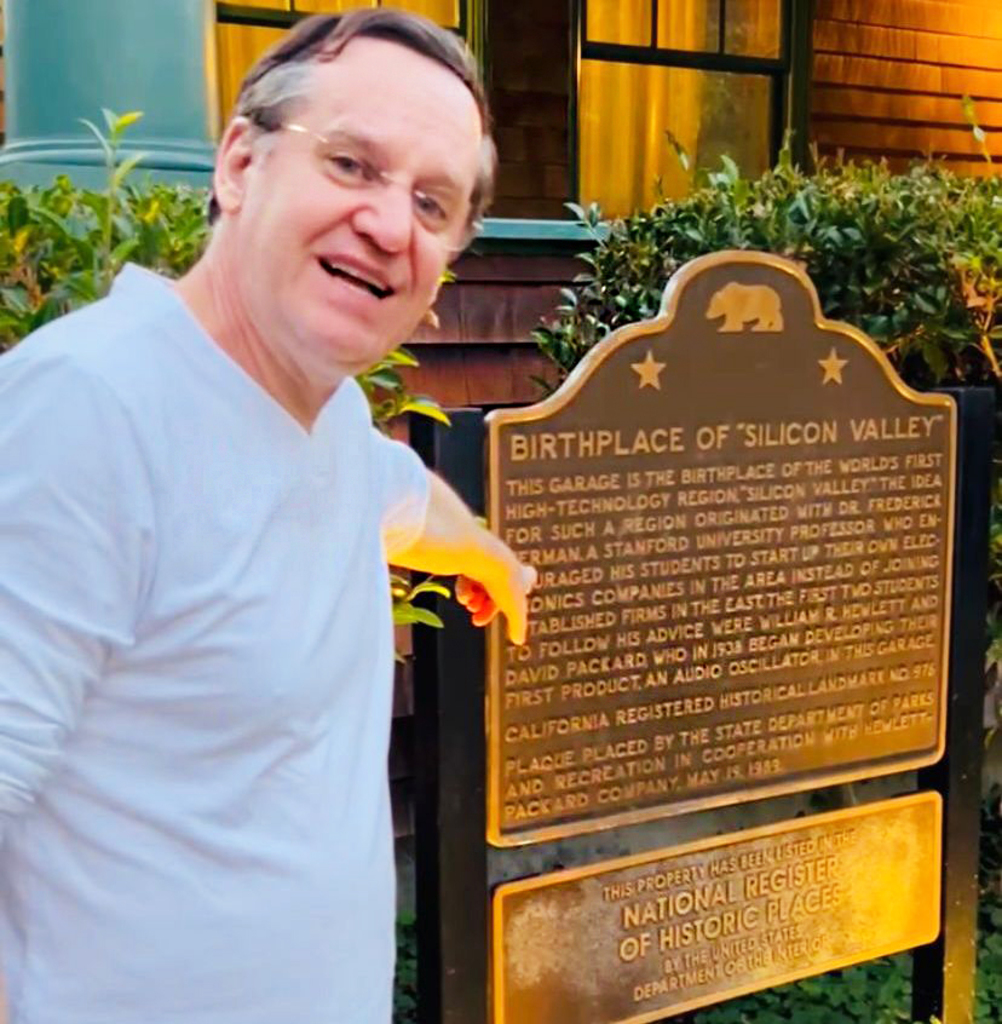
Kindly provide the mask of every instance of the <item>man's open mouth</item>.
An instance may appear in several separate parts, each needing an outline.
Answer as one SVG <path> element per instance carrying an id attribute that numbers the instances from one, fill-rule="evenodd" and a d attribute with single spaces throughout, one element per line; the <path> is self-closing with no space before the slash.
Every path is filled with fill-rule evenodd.
<path id="1" fill-rule="evenodd" d="M 339 264 L 333 263 L 324 258 L 319 258 L 319 263 L 326 273 L 333 277 L 341 278 L 349 283 L 366 290 L 371 294 L 380 299 L 384 299 L 393 294 L 393 289 L 375 281 L 348 270 Z"/>

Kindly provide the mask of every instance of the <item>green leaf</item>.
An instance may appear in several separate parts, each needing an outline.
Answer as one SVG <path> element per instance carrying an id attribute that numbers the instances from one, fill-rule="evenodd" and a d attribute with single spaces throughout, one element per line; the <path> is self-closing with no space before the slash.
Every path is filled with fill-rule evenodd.
<path id="1" fill-rule="evenodd" d="M 392 391 L 400 389 L 402 385 L 401 379 L 395 371 L 388 369 L 379 369 L 367 373 L 363 375 L 364 379 L 373 385 L 388 391 Z"/>
<path id="2" fill-rule="evenodd" d="M 117 190 L 121 185 L 125 178 L 148 156 L 144 153 L 135 153 L 121 161 L 115 169 L 112 179 L 112 188 Z"/>
<path id="3" fill-rule="evenodd" d="M 116 131 L 123 131 L 140 120 L 144 116 L 142 111 L 131 111 L 122 115 L 116 119 L 115 126 Z"/>
<path id="4" fill-rule="evenodd" d="M 17 194 L 9 201 L 7 212 L 7 223 L 10 234 L 14 234 L 28 223 L 29 219 L 29 211 L 28 204 L 23 195 Z"/>
<path id="5" fill-rule="evenodd" d="M 678 139 L 676 135 L 666 128 L 664 132 L 666 138 L 680 165 L 685 172 L 689 172 L 691 165 L 690 157 L 686 149 Z"/>
<path id="6" fill-rule="evenodd" d="M 95 124 L 89 120 L 84 118 L 79 118 L 78 121 L 86 127 L 96 139 L 104 154 L 106 161 L 110 164 L 113 160 L 113 151 L 105 136 Z"/>
<path id="7" fill-rule="evenodd" d="M 128 260 L 138 247 L 140 241 L 135 238 L 125 240 L 115 247 L 111 254 L 111 263 L 117 269 Z"/>
<path id="8" fill-rule="evenodd" d="M 0 287 L 0 302 L 3 306 L 17 314 L 26 314 L 30 312 L 31 308 L 26 291 L 22 285 Z"/>
<path id="9" fill-rule="evenodd" d="M 384 358 L 384 362 L 394 365 L 409 367 L 416 367 L 420 365 L 418 359 L 405 348 L 401 347 L 392 351 Z"/>
<path id="10" fill-rule="evenodd" d="M 415 607 L 404 603 L 394 605 L 393 612 L 393 618 L 396 625 L 405 625 L 422 624 L 441 629 L 444 625 L 440 617 L 426 609 Z"/>
<path id="11" fill-rule="evenodd" d="M 436 614 L 424 608 L 415 607 L 412 610 L 414 617 L 414 621 L 419 624 L 424 624 L 436 628 L 443 628 L 444 624 L 441 618 Z"/>
<path id="12" fill-rule="evenodd" d="M 431 593 L 446 598 L 452 597 L 449 589 L 444 585 L 431 580 L 427 580 L 415 586 L 410 592 L 409 598 L 413 599 L 415 597 L 425 593 Z"/>
<path id="13" fill-rule="evenodd" d="M 435 420 L 447 426 L 451 425 L 451 421 L 446 413 L 431 399 L 413 398 L 401 404 L 400 413 L 412 412 Z"/>
<path id="14" fill-rule="evenodd" d="M 731 183 L 737 182 L 741 176 L 740 169 L 734 160 L 726 154 L 721 156 L 721 160 L 726 176 Z"/>

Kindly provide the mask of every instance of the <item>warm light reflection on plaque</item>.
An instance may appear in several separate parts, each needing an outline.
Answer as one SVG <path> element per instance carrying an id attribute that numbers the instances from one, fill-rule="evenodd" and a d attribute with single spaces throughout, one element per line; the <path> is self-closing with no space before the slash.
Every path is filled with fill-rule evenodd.
<path id="1" fill-rule="evenodd" d="M 937 793 L 924 793 L 505 885 L 495 891 L 493 927 L 494 1024 L 642 1024 L 739 995 L 931 942 L 939 932 L 941 800 Z"/>
<path id="2" fill-rule="evenodd" d="M 492 632 L 489 690 L 489 839 L 500 845 L 537 840 L 904 769 L 937 760 L 943 741 L 954 481 L 955 409 L 949 397 L 915 393 L 901 382 L 872 342 L 850 328 L 818 319 L 816 298 L 801 270 L 777 258 L 747 253 L 705 257 L 681 271 L 668 318 L 627 328 L 604 341 L 556 394 L 537 406 L 490 415 L 490 522 L 539 573 L 527 646 L 515 649 Z"/>

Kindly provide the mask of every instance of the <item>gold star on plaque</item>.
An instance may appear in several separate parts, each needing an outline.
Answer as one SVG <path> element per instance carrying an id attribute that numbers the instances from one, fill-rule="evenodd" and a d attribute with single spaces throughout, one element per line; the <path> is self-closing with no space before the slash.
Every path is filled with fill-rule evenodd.
<path id="1" fill-rule="evenodd" d="M 645 359 L 639 363 L 631 364 L 631 368 L 638 374 L 640 388 L 650 386 L 660 390 L 660 375 L 666 364 L 655 361 L 651 350 L 648 349 Z"/>
<path id="2" fill-rule="evenodd" d="M 823 385 L 832 382 L 840 385 L 843 383 L 842 376 L 842 370 L 847 364 L 848 360 L 839 358 L 834 347 L 832 347 L 827 358 L 822 360 L 818 360 L 819 365 L 824 369 Z"/>

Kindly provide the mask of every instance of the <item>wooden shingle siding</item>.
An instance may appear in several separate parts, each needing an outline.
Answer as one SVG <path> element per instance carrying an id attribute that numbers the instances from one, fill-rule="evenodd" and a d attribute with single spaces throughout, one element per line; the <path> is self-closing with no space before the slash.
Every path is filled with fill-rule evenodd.
<path id="1" fill-rule="evenodd" d="M 540 353 L 530 334 L 543 318 L 551 315 L 559 300 L 560 287 L 567 286 L 585 265 L 571 257 L 464 256 L 453 268 L 458 280 L 443 287 L 435 306 L 441 324 L 438 329 L 422 328 L 408 344 L 422 364 L 404 375 L 413 392 L 432 394 L 440 404 L 450 407 L 522 404 L 538 400 L 542 395 L 532 376 L 554 377 L 551 363 Z"/>
<path id="2" fill-rule="evenodd" d="M 1002 39 L 1002 9 L 995 0 L 817 0 L 817 20 L 831 20 L 903 30 L 912 29 L 949 35 L 957 35 L 975 39 Z"/>
<path id="3" fill-rule="evenodd" d="M 877 159 L 885 156 L 894 169 L 904 169 L 912 158 L 934 157 L 958 172 L 981 175 L 1002 172 L 1002 5 L 995 0 L 817 0 L 813 42 L 812 137 L 821 155 Z M 994 166 L 987 163 L 964 115 L 962 100 L 966 94 L 974 99 L 977 120 L 986 131 L 988 151 L 998 159 Z"/>
<path id="4" fill-rule="evenodd" d="M 569 3 L 540 3 L 529 0 L 487 0 L 487 17 L 490 34 L 490 68 L 489 89 L 495 124 L 495 136 L 500 160 L 493 216 L 505 217 L 562 219 L 566 214 L 563 204 L 571 195 L 568 123 L 571 48 Z"/>

